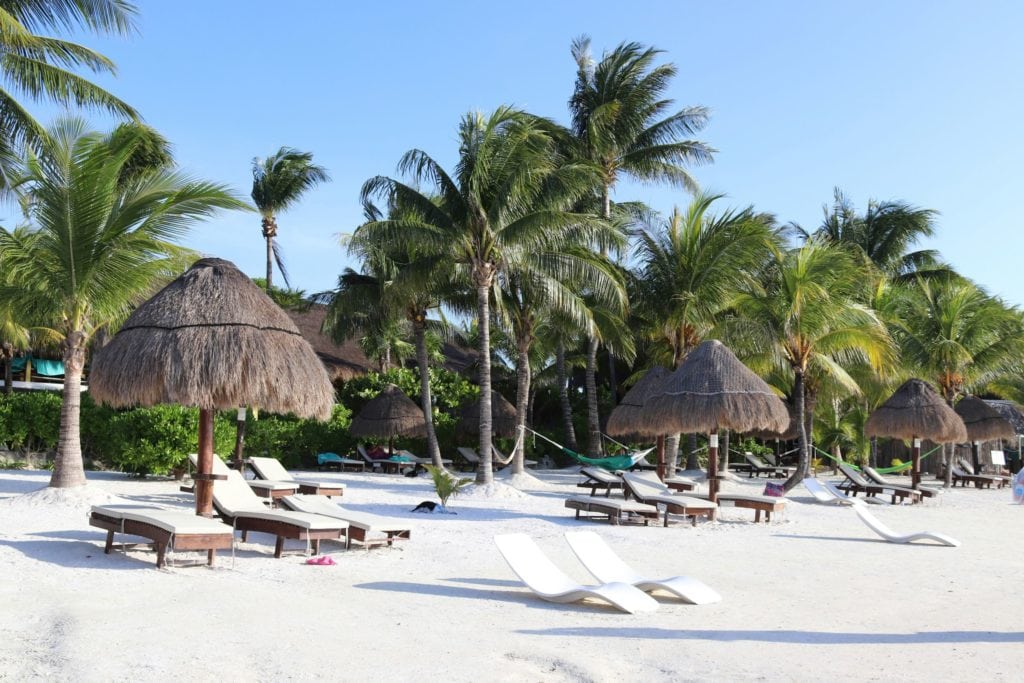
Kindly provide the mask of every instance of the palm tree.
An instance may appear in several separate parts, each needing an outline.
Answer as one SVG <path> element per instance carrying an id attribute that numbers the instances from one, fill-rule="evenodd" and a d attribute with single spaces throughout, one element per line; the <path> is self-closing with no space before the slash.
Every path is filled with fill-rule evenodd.
<path id="1" fill-rule="evenodd" d="M 607 221 L 611 220 L 611 192 L 622 174 L 647 182 L 661 182 L 693 191 L 698 186 L 686 169 L 685 165 L 711 163 L 714 150 L 704 143 L 686 138 L 702 129 L 708 120 L 708 111 L 703 107 L 687 107 L 671 113 L 673 101 L 663 97 L 677 71 L 672 63 L 658 65 L 654 63 L 661 51 L 635 43 L 622 43 L 595 64 L 591 56 L 589 36 L 581 36 L 572 42 L 572 54 L 577 64 L 577 76 L 573 95 L 570 100 L 571 127 L 576 143 L 576 153 L 600 167 L 600 179 L 596 186 L 600 203 L 600 215 Z M 588 393 L 588 419 L 590 434 L 599 434 L 597 397 Z M 596 368 L 597 337 L 590 339 L 588 368 Z M 596 386 L 595 378 L 588 378 L 587 386 Z"/>
<path id="2" fill-rule="evenodd" d="M 560 252 L 569 245 L 596 239 L 606 227 L 591 217 L 566 210 L 594 185 L 595 174 L 590 165 L 563 161 L 556 154 L 557 127 L 549 121 L 503 105 L 488 117 L 476 112 L 465 115 L 459 128 L 459 157 L 453 177 L 425 152 L 414 149 L 405 154 L 399 164 L 399 172 L 410 175 L 414 183 L 430 185 L 427 193 L 393 178 L 378 176 L 367 181 L 361 190 L 364 200 L 377 196 L 403 207 L 400 217 L 368 222 L 356 230 L 356 238 L 394 251 L 403 246 L 419 255 L 446 258 L 458 277 L 469 281 L 476 296 L 476 315 L 480 338 L 480 464 L 476 481 L 485 484 L 491 482 L 491 365 L 490 326 L 492 289 L 500 272 L 516 272 L 550 276 L 562 263 Z"/>
<path id="3" fill-rule="evenodd" d="M 73 71 L 84 68 L 94 73 L 115 73 L 115 65 L 103 55 L 71 41 L 38 34 L 85 31 L 99 35 L 114 34 L 124 35 L 134 32 L 136 8 L 123 0 L 99 0 L 63 2 L 41 2 L 37 0 L 8 0 L 0 6 L 0 71 L 5 83 L 0 85 L 0 148 L 15 152 L 24 143 L 38 144 L 45 135 L 44 129 L 16 98 L 13 92 L 26 94 L 34 99 L 104 111 L 119 117 L 137 118 L 137 111 L 107 91 Z"/>
<path id="4" fill-rule="evenodd" d="M 949 272 L 949 267 L 939 261 L 938 251 L 933 250 L 909 250 L 921 238 L 933 236 L 936 211 L 915 207 L 901 200 L 878 201 L 870 199 L 864 215 L 858 215 L 852 204 L 839 188 L 835 188 L 833 205 L 824 207 L 824 221 L 814 234 L 825 239 L 855 247 L 887 276 L 898 280 L 912 278 L 915 274 L 932 275 Z M 800 228 L 795 229 L 805 237 L 810 236 Z"/>
<path id="5" fill-rule="evenodd" d="M 21 171 L 25 179 L 21 186 L 29 198 L 29 225 L 10 231 L 0 228 L 0 251 L 9 279 L 0 288 L 0 302 L 15 302 L 32 324 L 49 328 L 60 337 L 65 373 L 59 444 L 50 485 L 58 488 L 85 484 L 79 430 L 80 384 L 89 341 L 97 330 L 116 323 L 160 282 L 180 272 L 184 250 L 174 244 L 196 220 L 210 216 L 217 208 L 244 208 L 244 204 L 219 185 L 193 179 L 163 167 L 138 174 L 132 182 L 122 183 L 122 173 L 140 141 L 130 135 L 106 136 L 88 131 L 84 122 L 74 118 L 59 120 L 42 138 L 38 154 L 28 156 Z"/>
<path id="6" fill-rule="evenodd" d="M 15 351 L 19 348 L 25 348 L 29 342 L 29 330 L 21 324 L 13 312 L 14 308 L 13 302 L 0 300 L 0 359 L 4 364 L 4 383 L 3 394 L 8 395 L 12 394 L 12 382 L 13 376 L 12 363 Z M 0 257 L 0 269 L 3 269 L 3 261 Z"/>
<path id="7" fill-rule="evenodd" d="M 639 296 L 635 305 L 649 337 L 657 343 L 655 362 L 676 369 L 692 349 L 702 342 L 718 323 L 722 313 L 741 289 L 752 282 L 755 275 L 770 256 L 775 240 L 772 217 L 754 213 L 752 206 L 740 211 L 728 210 L 719 215 L 711 214 L 711 208 L 721 195 L 697 194 L 683 213 L 677 207 L 664 225 L 656 226 L 649 216 L 634 233 L 637 239 L 634 255 L 640 265 L 634 289 Z M 672 435 L 666 443 L 667 452 L 674 456 L 678 448 L 679 435 Z M 691 446 L 687 466 L 697 468 L 695 449 Z"/>
<path id="8" fill-rule="evenodd" d="M 1024 368 L 1024 354 L 1019 341 L 1024 335 L 1024 322 L 1020 313 L 987 294 L 972 282 L 957 276 L 930 280 L 918 278 L 915 283 L 906 289 L 897 304 L 900 322 L 894 332 L 905 364 L 935 384 L 950 407 L 965 393 L 977 393 L 990 384 L 1001 381 L 1006 377 L 1019 376 Z M 945 449 L 946 487 L 951 485 L 950 449 Z"/>
<path id="9" fill-rule="evenodd" d="M 762 367 L 787 367 L 792 377 L 792 390 L 798 431 L 799 461 L 796 470 L 785 485 L 788 491 L 807 475 L 810 456 L 806 420 L 807 380 L 822 381 L 826 378 L 844 387 L 848 393 L 858 393 L 858 386 L 844 366 L 861 361 L 880 369 L 891 355 L 891 341 L 885 327 L 870 308 L 861 303 L 868 278 L 864 266 L 846 249 L 814 237 L 799 248 L 777 253 L 766 273 L 765 282 L 739 295 L 734 306 L 737 317 L 729 322 L 737 348 L 755 351 L 747 357 Z"/>
<path id="10" fill-rule="evenodd" d="M 308 191 L 320 183 L 331 180 L 325 168 L 312 163 L 313 155 L 282 146 L 276 153 L 264 159 L 254 158 L 252 164 L 253 182 L 251 196 L 262 219 L 262 233 L 266 243 L 266 283 L 268 294 L 272 287 L 273 265 L 275 261 L 286 283 L 288 279 L 281 252 L 275 239 L 278 233 L 277 214 L 292 206 Z"/>

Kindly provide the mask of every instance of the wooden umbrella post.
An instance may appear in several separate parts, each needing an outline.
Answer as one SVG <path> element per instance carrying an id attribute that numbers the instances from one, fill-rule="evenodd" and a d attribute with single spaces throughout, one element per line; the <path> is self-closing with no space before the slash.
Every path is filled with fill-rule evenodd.
<path id="1" fill-rule="evenodd" d="M 206 517 L 213 517 L 212 503 L 213 497 L 212 465 L 214 455 L 213 450 L 213 413 L 211 409 L 200 409 L 199 414 L 198 461 L 198 471 L 195 477 L 196 514 Z"/>
<path id="2" fill-rule="evenodd" d="M 719 486 L 718 471 L 718 432 L 712 432 L 708 434 L 709 442 L 708 478 L 709 486 L 709 500 L 714 503 L 717 503 L 717 495 Z"/>
<path id="3" fill-rule="evenodd" d="M 245 432 L 246 434 L 246 414 L 247 410 L 244 406 L 238 408 L 236 426 L 236 440 L 234 456 L 235 468 L 240 472 L 244 472 L 243 459 Z"/>
<path id="4" fill-rule="evenodd" d="M 921 440 L 915 436 L 912 441 L 912 488 L 918 488 L 921 479 L 920 470 L 920 460 Z"/>

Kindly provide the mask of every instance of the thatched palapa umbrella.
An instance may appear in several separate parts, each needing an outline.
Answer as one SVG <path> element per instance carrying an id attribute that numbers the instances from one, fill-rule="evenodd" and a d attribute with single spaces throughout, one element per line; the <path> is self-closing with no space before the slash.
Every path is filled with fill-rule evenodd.
<path id="1" fill-rule="evenodd" d="M 967 440 L 967 432 L 963 422 L 953 409 L 949 407 L 927 383 L 919 379 L 909 379 L 887 400 L 871 414 L 865 424 L 865 435 L 909 439 L 912 443 L 912 487 L 917 488 L 920 482 L 920 447 L 922 437 L 937 443 L 962 442 Z"/>
<path id="2" fill-rule="evenodd" d="M 496 436 L 509 437 L 515 435 L 516 427 L 516 408 L 496 390 L 491 391 L 492 434 Z M 480 400 L 477 399 L 464 407 L 460 412 L 458 427 L 463 433 L 475 435 L 479 434 L 480 413 Z"/>
<path id="3" fill-rule="evenodd" d="M 654 366 L 628 391 L 609 416 L 606 426 L 607 433 L 614 436 L 656 436 L 658 467 L 658 474 L 663 480 L 666 474 L 665 449 L 665 434 L 649 432 L 644 421 L 645 403 L 650 395 L 659 391 L 664 380 L 672 373 L 664 366 Z"/>
<path id="4" fill-rule="evenodd" d="M 352 435 L 362 437 L 387 438 L 389 443 L 389 456 L 393 455 L 393 439 L 398 436 L 413 437 L 422 437 L 426 435 L 426 424 L 423 410 L 394 384 L 389 384 L 382 392 L 369 401 L 352 421 L 349 430 Z"/>
<path id="5" fill-rule="evenodd" d="M 957 403 L 954 409 L 963 421 L 967 432 L 967 437 L 972 445 L 972 459 L 975 472 L 979 472 L 979 447 L 981 442 L 998 439 L 1012 439 L 1016 436 L 1013 425 L 1007 420 L 994 408 L 981 399 L 973 396 L 966 396 Z"/>
<path id="6" fill-rule="evenodd" d="M 743 433 L 758 430 L 783 432 L 789 423 L 789 414 L 785 404 L 760 377 L 748 368 L 723 344 L 716 340 L 708 340 L 692 350 L 677 370 L 664 380 L 660 390 L 647 399 L 642 421 L 648 431 L 662 434 L 703 432 L 709 434 L 709 498 L 717 503 L 718 481 L 718 430 L 727 429 Z"/>
<path id="7" fill-rule="evenodd" d="M 265 293 L 228 261 L 205 257 L 135 310 L 108 344 L 95 354 L 90 375 L 90 392 L 97 401 L 116 407 L 145 406 L 168 403 L 200 408 L 196 508 L 198 515 L 212 515 L 213 411 L 251 405 L 274 413 L 292 413 L 300 417 L 330 418 L 335 394 L 325 369 L 288 316 Z"/>

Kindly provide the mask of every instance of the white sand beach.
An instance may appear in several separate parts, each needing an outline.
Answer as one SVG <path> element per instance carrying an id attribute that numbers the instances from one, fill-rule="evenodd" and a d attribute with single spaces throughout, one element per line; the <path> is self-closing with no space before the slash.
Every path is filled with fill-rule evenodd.
<path id="1" fill-rule="evenodd" d="M 754 524 L 752 511 L 724 507 L 718 522 L 644 527 L 575 520 L 563 503 L 579 476 L 563 469 L 517 480 L 523 493 L 500 485 L 450 500 L 456 515 L 410 513 L 414 504 L 435 498 L 428 480 L 386 475 L 315 473 L 347 483 L 345 507 L 408 520 L 413 537 L 395 548 L 349 549 L 327 541 L 322 549 L 337 562 L 334 566 L 306 566 L 303 542 L 289 541 L 287 556 L 274 560 L 272 538 L 259 534 L 218 557 L 217 566 L 155 569 L 155 554 L 141 550 L 103 555 L 104 532 L 86 523 L 90 503 L 116 501 L 188 507 L 192 499 L 173 481 L 92 472 L 85 490 L 26 494 L 47 485 L 48 471 L 0 471 L 0 680 L 116 681 L 444 680 L 448 681 L 1017 680 L 1021 677 L 1024 601 L 1020 587 L 1024 507 L 1013 505 L 1008 490 L 955 489 L 924 505 L 871 507 L 876 516 L 898 531 L 939 530 L 962 541 L 961 548 L 884 543 L 847 509 L 817 504 L 798 486 L 785 514 L 770 524 Z M 556 564 L 581 583 L 594 582 L 572 554 L 561 534 L 570 529 L 595 530 L 629 564 L 654 577 L 688 573 L 721 593 L 721 603 L 693 607 L 660 595 L 657 613 L 629 615 L 599 603 L 551 604 L 536 598 L 507 567 L 491 538 L 515 530 L 531 534 Z M 765 481 L 728 481 L 727 490 L 761 491 Z M 175 553 L 174 560 L 199 559 L 199 553 Z"/>

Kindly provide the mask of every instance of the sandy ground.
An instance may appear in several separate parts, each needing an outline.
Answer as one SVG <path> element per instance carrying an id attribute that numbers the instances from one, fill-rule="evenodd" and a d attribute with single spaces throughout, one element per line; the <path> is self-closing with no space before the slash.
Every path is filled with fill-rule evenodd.
<path id="1" fill-rule="evenodd" d="M 252 680 L 645 681 L 736 680 L 1022 680 L 1024 599 L 1021 588 L 1024 507 L 1012 504 L 1008 490 L 955 490 L 923 505 L 870 508 L 896 531 L 939 530 L 963 541 L 962 547 L 898 546 L 880 541 L 849 509 L 816 505 L 800 486 L 781 520 L 755 526 L 751 511 L 725 508 L 719 522 L 644 528 L 575 520 L 562 501 L 579 477 L 563 469 L 516 482 L 524 492 L 503 485 L 450 500 L 458 515 L 410 513 L 416 503 L 434 498 L 428 480 L 389 475 L 317 473 L 310 476 L 345 481 L 347 507 L 408 520 L 414 537 L 397 548 L 366 550 L 324 544 L 336 566 L 307 566 L 300 541 L 288 542 L 295 554 L 272 558 L 272 538 L 257 534 L 219 558 L 217 567 L 155 569 L 155 555 L 141 550 L 103 555 L 104 532 L 87 524 L 89 503 L 121 500 L 186 507 L 192 502 L 172 481 L 132 479 L 109 473 L 89 473 L 90 485 L 68 496 L 36 491 L 48 481 L 48 472 L 0 470 L 0 679 L 76 681 Z M 632 616 L 597 603 L 553 604 L 538 600 L 519 582 L 497 552 L 491 536 L 512 530 L 530 533 L 558 566 L 581 583 L 594 582 L 570 551 L 561 534 L 570 529 L 594 529 L 631 565 L 656 577 L 689 573 L 723 594 L 722 603 L 695 607 L 661 596 L 658 612 Z M 727 489 L 759 492 L 763 484 L 743 479 L 727 483 Z"/>

